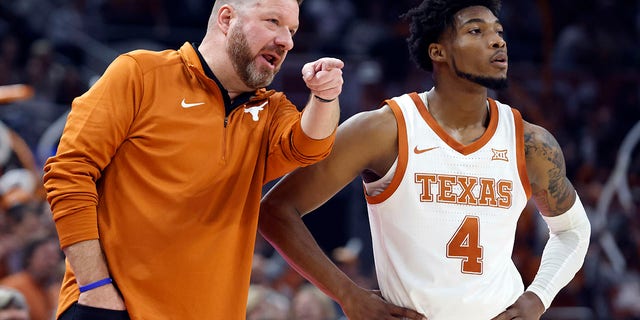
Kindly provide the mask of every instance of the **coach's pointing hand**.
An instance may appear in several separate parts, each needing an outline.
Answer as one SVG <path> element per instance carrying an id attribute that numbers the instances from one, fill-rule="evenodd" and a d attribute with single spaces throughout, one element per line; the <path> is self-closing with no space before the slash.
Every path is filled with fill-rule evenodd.
<path id="1" fill-rule="evenodd" d="M 335 130 L 338 124 L 340 116 L 339 103 L 338 97 L 342 90 L 343 79 L 342 76 L 342 69 L 345 65 L 341 60 L 334 58 L 322 58 L 312 62 L 306 63 L 302 69 L 302 77 L 311 92 L 311 96 L 302 116 L 301 126 L 306 135 L 314 139 L 323 139 L 329 137 Z"/>
<path id="2" fill-rule="evenodd" d="M 303 79 L 313 95 L 323 101 L 331 101 L 337 98 L 342 90 L 343 79 L 342 76 L 342 69 L 344 65 L 343 61 L 335 58 L 321 58 L 321 59 L 305 64 L 302 69 L 302 73 Z"/>

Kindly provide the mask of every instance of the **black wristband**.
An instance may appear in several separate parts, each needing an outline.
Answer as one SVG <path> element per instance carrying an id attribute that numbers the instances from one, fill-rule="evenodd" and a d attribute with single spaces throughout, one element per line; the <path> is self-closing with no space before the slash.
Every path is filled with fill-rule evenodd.
<path id="1" fill-rule="evenodd" d="M 318 96 L 314 94 L 314 98 L 319 100 L 320 101 L 324 103 L 329 103 L 334 101 L 338 97 L 328 100 L 330 99 L 325 99 Z"/>

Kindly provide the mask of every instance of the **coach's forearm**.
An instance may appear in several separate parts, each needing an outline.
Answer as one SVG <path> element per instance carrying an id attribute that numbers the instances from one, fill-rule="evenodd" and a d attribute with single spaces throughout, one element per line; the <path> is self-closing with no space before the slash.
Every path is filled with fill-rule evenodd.
<path id="1" fill-rule="evenodd" d="M 302 129 L 306 135 L 313 139 L 320 140 L 328 137 L 334 132 L 339 122 L 340 112 L 339 100 L 337 97 L 329 102 L 323 101 L 311 95 L 310 99 L 306 106 L 302 115 L 301 124 Z"/>
<path id="2" fill-rule="evenodd" d="M 68 261 L 70 264 L 79 285 L 85 285 L 107 277 L 109 277 L 108 267 L 104 258 L 100 244 L 98 240 L 87 240 L 69 246 L 63 249 Z"/>
<path id="3" fill-rule="evenodd" d="M 110 277 L 107 264 L 98 240 L 87 240 L 69 246 L 63 249 L 79 286 L 85 286 L 96 281 Z M 112 283 L 111 283 L 94 288 L 79 295 L 78 304 L 100 308 L 115 310 L 125 310 L 126 308 L 123 299 Z"/>

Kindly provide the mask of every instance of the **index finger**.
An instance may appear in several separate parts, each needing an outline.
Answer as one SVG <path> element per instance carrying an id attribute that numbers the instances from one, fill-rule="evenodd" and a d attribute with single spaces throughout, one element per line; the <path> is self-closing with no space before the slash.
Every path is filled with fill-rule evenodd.
<path id="1" fill-rule="evenodd" d="M 303 79 L 308 80 L 312 78 L 320 71 L 324 70 L 327 71 L 323 67 L 324 60 L 328 59 L 326 58 L 322 58 L 315 61 L 306 63 L 303 67 L 301 71 L 302 71 Z"/>
<path id="2" fill-rule="evenodd" d="M 308 63 L 304 65 L 301 71 L 302 73 L 303 79 L 307 80 L 312 78 L 315 74 L 316 72 L 316 68 L 314 64 L 312 63 Z"/>
<path id="3" fill-rule="evenodd" d="M 342 60 L 335 58 L 324 58 L 319 60 L 316 66 L 316 71 L 320 71 L 323 70 L 328 71 L 332 69 L 337 68 L 341 69 L 344 67 L 344 63 Z"/>

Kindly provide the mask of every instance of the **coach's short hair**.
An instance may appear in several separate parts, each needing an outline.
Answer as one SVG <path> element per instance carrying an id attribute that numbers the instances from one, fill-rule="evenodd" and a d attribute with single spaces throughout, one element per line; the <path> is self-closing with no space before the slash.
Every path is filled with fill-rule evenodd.
<path id="1" fill-rule="evenodd" d="M 244 2 L 246 1 L 230 0 L 218 0 L 214 2 L 213 10 L 214 12 L 218 10 L 222 5 L 227 4 L 239 4 Z M 301 5 L 304 0 L 296 0 L 299 6 Z"/>

